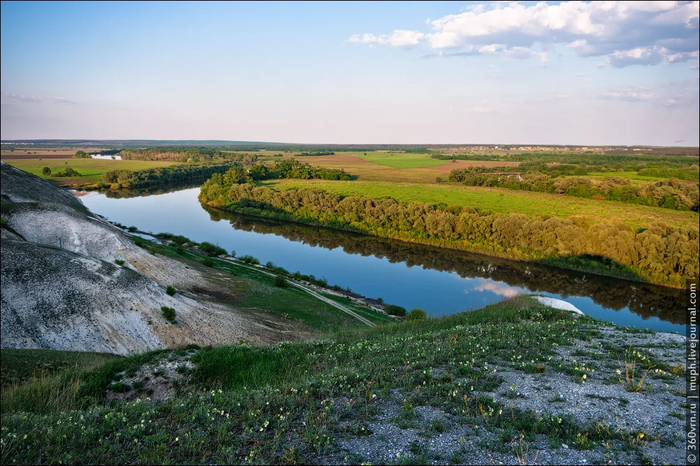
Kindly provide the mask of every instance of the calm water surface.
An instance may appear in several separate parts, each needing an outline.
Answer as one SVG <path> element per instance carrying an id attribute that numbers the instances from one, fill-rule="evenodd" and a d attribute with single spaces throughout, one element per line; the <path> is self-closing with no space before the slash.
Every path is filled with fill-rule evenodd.
<path id="1" fill-rule="evenodd" d="M 199 187 L 164 194 L 117 199 L 93 191 L 80 197 L 88 208 L 110 220 L 155 233 L 166 232 L 183 235 L 197 242 L 209 241 L 239 255 L 251 254 L 264 263 L 270 261 L 290 271 L 327 278 L 329 284 L 337 284 L 368 297 L 382 297 L 385 302 L 401 305 L 409 310 L 418 306 L 434 317 L 478 308 L 521 293 L 534 292 L 568 301 L 592 317 L 622 325 L 685 333 L 684 291 L 473 254 L 293 224 L 288 224 L 230 214 L 203 207 L 197 200 Z"/>

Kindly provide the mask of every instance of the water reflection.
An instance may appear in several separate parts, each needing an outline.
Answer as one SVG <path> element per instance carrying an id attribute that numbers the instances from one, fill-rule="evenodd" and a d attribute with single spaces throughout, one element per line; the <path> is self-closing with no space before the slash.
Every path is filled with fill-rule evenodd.
<path id="1" fill-rule="evenodd" d="M 228 250 L 235 249 L 238 255 L 251 254 L 264 262 L 271 261 L 287 269 L 326 278 L 330 284 L 337 284 L 369 297 L 381 297 L 387 302 L 398 304 L 407 308 L 421 307 L 434 316 L 482 307 L 522 292 L 536 292 L 569 301 L 591 316 L 620 324 L 660 330 L 685 332 L 684 291 L 657 286 L 481 255 L 289 223 L 236 215 L 202 206 L 197 199 L 197 188 L 161 194 L 133 197 L 127 192 L 120 192 L 121 199 L 94 192 L 81 197 L 87 207 L 111 220 L 152 232 L 168 231 L 186 236 L 198 242 L 207 241 L 218 244 Z"/>

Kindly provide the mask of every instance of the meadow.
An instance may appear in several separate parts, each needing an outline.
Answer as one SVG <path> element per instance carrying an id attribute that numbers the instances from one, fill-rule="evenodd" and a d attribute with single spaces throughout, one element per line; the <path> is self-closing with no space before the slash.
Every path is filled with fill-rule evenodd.
<path id="1" fill-rule="evenodd" d="M 382 181 L 364 181 L 360 179 L 353 181 L 296 180 L 280 180 L 266 181 L 261 184 L 279 190 L 313 188 L 348 196 L 367 196 L 373 198 L 392 198 L 398 201 L 408 203 L 415 202 L 433 204 L 441 203 L 475 208 L 496 213 L 520 213 L 529 216 L 555 216 L 565 218 L 575 215 L 586 217 L 595 223 L 610 221 L 616 221 L 628 224 L 633 228 L 648 228 L 653 222 L 663 222 L 673 226 L 688 227 L 697 227 L 698 213 L 686 211 L 676 211 L 660 208 L 626 204 L 621 202 L 595 200 L 554 194 L 493 188 L 463 186 L 450 184 L 434 184 L 430 185 Z"/>
<path id="2" fill-rule="evenodd" d="M 126 170 L 133 171 L 172 166 L 175 162 L 153 161 L 115 160 L 105 160 L 78 158 L 47 158 L 1 159 L 5 162 L 15 167 L 46 179 L 74 186 L 101 182 L 103 173 L 114 170 Z M 69 167 L 80 173 L 81 177 L 56 177 L 46 176 L 42 174 L 43 167 L 49 167 L 53 174 Z"/>

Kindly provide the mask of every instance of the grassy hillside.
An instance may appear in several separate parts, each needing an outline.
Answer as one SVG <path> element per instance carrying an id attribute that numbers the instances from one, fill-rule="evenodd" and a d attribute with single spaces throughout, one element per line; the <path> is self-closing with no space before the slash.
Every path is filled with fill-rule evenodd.
<path id="1" fill-rule="evenodd" d="M 649 228 L 653 222 L 663 222 L 673 226 L 697 227 L 698 214 L 690 211 L 675 211 L 661 208 L 626 204 L 621 202 L 595 200 L 554 194 L 493 188 L 458 186 L 460 185 L 428 185 L 405 183 L 382 182 L 305 180 L 276 180 L 261 183 L 279 190 L 306 188 L 319 189 L 348 196 L 366 196 L 374 198 L 393 198 L 400 202 L 414 202 L 434 204 L 441 203 L 478 208 L 496 213 L 520 213 L 529 216 L 553 216 L 565 218 L 575 215 L 586 216 L 594 222 L 615 221 L 625 223 L 634 228 Z"/>
<path id="2" fill-rule="evenodd" d="M 684 441 L 678 434 L 685 424 L 679 408 L 683 398 L 674 395 L 685 387 L 682 337 L 620 329 L 548 308 L 525 296 L 480 310 L 436 319 L 328 334 L 324 339 L 265 347 L 237 346 L 155 352 L 108 362 L 100 368 L 54 375 L 51 396 L 62 403 L 47 404 L 47 381 L 2 390 L 2 463 L 91 463 L 369 463 L 418 464 L 432 463 L 537 462 L 565 463 L 678 462 L 682 458 Z M 640 419 L 638 412 L 654 413 L 651 418 Z"/>
<path id="3" fill-rule="evenodd" d="M 170 166 L 176 163 L 166 161 L 104 160 L 76 158 L 67 159 L 51 158 L 37 158 L 35 159 L 2 159 L 7 163 L 15 167 L 48 180 L 74 185 L 89 184 L 101 182 L 103 173 L 113 170 L 126 170 L 133 171 Z M 44 176 L 42 172 L 43 167 L 49 167 L 54 174 L 69 167 L 79 172 L 81 176 L 76 178 L 68 178 Z"/>

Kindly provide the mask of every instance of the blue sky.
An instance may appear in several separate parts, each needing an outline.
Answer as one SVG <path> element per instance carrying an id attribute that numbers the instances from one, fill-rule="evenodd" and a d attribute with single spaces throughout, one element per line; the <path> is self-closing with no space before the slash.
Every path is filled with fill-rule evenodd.
<path id="1" fill-rule="evenodd" d="M 1 31 L 2 139 L 49 138 L 126 139 L 213 139 L 315 143 L 505 143 L 698 145 L 698 2 L 592 3 L 586 2 L 446 3 L 178 3 L 40 3 L 2 2 Z"/>

